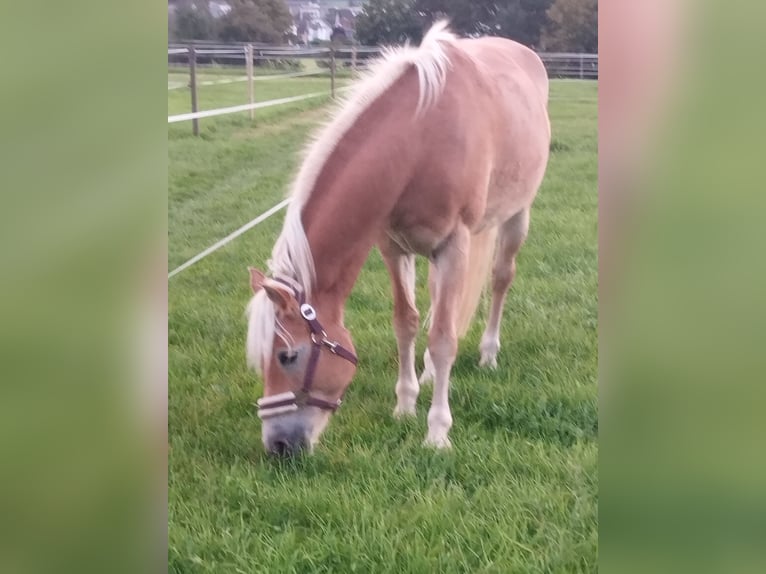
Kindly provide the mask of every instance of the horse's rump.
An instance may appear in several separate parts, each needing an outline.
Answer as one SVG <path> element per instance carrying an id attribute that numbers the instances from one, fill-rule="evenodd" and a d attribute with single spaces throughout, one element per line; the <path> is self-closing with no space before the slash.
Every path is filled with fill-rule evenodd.
<path id="1" fill-rule="evenodd" d="M 408 152 L 414 159 L 410 176 L 390 216 L 389 229 L 398 237 L 403 237 L 415 252 L 427 255 L 459 224 L 465 224 L 475 233 L 508 220 L 516 213 L 530 206 L 541 181 L 548 155 L 550 131 L 547 115 L 547 76 L 540 60 L 530 49 L 509 40 L 494 38 L 452 41 L 446 48 L 450 64 L 444 88 L 437 102 L 417 122 L 404 112 L 397 117 L 403 131 L 409 132 Z M 417 89 L 417 77 L 411 72 L 404 75 L 390 95 Z M 392 98 L 389 105 L 407 106 Z"/>

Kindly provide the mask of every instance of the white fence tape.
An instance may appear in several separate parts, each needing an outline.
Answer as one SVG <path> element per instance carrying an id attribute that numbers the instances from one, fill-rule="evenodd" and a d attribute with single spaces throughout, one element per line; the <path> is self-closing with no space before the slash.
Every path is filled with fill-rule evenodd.
<path id="1" fill-rule="evenodd" d="M 329 73 L 329 69 L 316 69 L 318 70 L 313 70 L 283 74 L 275 75 L 254 75 L 254 81 L 263 81 L 287 78 L 299 77 L 324 74 Z"/>
<path id="2" fill-rule="evenodd" d="M 232 55 L 230 54 L 239 55 L 244 55 L 244 48 L 240 49 L 195 49 L 196 54 L 201 55 Z"/>
<path id="3" fill-rule="evenodd" d="M 245 111 L 290 103 L 321 96 L 328 96 L 329 92 L 323 91 L 291 97 L 269 100 L 268 101 L 216 109 L 192 113 L 181 114 L 168 117 L 168 124 L 173 123 L 191 120 L 197 118 L 201 118 L 210 117 Z"/>
<path id="4" fill-rule="evenodd" d="M 329 49 L 307 50 L 289 50 L 267 49 L 261 49 L 254 47 L 255 57 L 292 57 L 320 55 L 329 55 L 331 51 Z"/>
<path id="5" fill-rule="evenodd" d="M 322 96 L 329 96 L 330 92 L 324 91 L 302 95 L 259 102 L 251 104 L 247 104 L 192 113 L 181 114 L 168 117 L 168 124 L 191 120 L 197 118 L 211 117 L 262 108 L 285 104 Z M 350 89 L 350 85 L 341 88 L 337 88 L 335 92 L 341 92 Z"/>
<path id="6" fill-rule="evenodd" d="M 172 271 L 168 275 L 168 279 L 172 278 L 173 276 L 190 267 L 205 257 L 219 249 L 268 218 L 283 208 L 290 202 L 290 197 L 281 202 L 255 218 L 227 236 L 193 257 Z"/>
<path id="7" fill-rule="evenodd" d="M 311 76 L 325 74 L 329 71 L 324 69 L 318 69 L 320 70 L 299 72 L 294 73 L 254 76 L 253 81 L 265 81 L 298 77 Z M 245 82 L 249 79 L 246 75 L 231 78 L 198 82 L 197 86 L 203 86 L 222 85 Z M 184 88 L 189 88 L 188 83 L 180 82 L 173 82 L 168 84 L 168 90 L 172 90 Z"/>

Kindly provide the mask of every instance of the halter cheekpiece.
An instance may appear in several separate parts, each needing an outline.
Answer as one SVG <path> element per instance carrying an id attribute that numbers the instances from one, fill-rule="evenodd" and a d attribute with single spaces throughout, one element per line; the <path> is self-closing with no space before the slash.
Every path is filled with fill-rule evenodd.
<path id="1" fill-rule="evenodd" d="M 289 288 L 300 307 L 300 313 L 308 327 L 312 344 L 311 352 L 306 369 L 301 390 L 297 393 L 291 391 L 261 398 L 257 402 L 258 416 L 263 419 L 294 411 L 303 406 L 313 406 L 334 412 L 342 402 L 341 398 L 335 401 L 327 401 L 311 394 L 311 388 L 321 349 L 326 348 L 332 353 L 356 365 L 358 360 L 354 353 L 345 348 L 337 342 L 328 339 L 326 332 L 317 318 L 316 310 L 310 304 L 306 302 L 304 293 L 285 280 L 275 278 L 274 280 L 283 284 Z"/>

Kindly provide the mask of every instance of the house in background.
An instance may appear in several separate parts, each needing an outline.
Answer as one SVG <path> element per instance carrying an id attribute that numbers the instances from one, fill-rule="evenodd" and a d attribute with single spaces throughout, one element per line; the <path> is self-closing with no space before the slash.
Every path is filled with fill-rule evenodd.
<path id="1" fill-rule="evenodd" d="M 328 8 L 326 15 L 326 20 L 332 23 L 334 34 L 340 34 L 344 36 L 349 40 L 353 41 L 355 37 L 355 26 L 356 16 L 363 11 L 362 7 L 342 7 L 340 8 Z"/>
<path id="2" fill-rule="evenodd" d="M 348 40 L 353 40 L 354 36 L 356 15 L 363 11 L 357 0 L 321 0 L 313 1 L 287 0 L 287 4 L 293 19 L 293 33 L 300 43 L 309 43 L 317 41 L 325 42 L 335 38 L 344 37 Z"/>
<path id="3" fill-rule="evenodd" d="M 304 18 L 294 24 L 299 42 L 306 44 L 317 41 L 324 42 L 328 41 L 332 38 L 333 28 L 322 19 L 312 19 Z"/>
<path id="4" fill-rule="evenodd" d="M 211 16 L 214 18 L 220 18 L 224 16 L 229 13 L 232 9 L 230 4 L 223 0 L 211 0 L 208 2 L 208 6 Z"/>
<path id="5" fill-rule="evenodd" d="M 299 43 L 326 42 L 333 40 L 353 41 L 355 34 L 355 23 L 356 17 L 362 10 L 362 0 L 286 0 L 286 4 L 293 19 L 293 23 L 290 30 L 291 34 Z M 168 0 L 168 25 L 170 30 L 173 26 L 177 11 L 183 5 L 189 5 L 196 10 L 206 5 L 208 13 L 215 19 L 220 19 L 233 10 L 231 4 L 228 0 Z"/>

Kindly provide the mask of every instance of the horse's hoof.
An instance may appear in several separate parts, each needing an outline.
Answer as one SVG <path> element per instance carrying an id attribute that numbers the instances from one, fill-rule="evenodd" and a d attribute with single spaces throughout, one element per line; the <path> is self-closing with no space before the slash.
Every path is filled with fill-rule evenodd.
<path id="1" fill-rule="evenodd" d="M 437 449 L 438 450 L 444 450 L 451 449 L 451 443 L 449 439 L 446 435 L 442 436 L 432 436 L 429 434 L 426 438 L 423 444 L 424 447 Z"/>
<path id="2" fill-rule="evenodd" d="M 394 408 L 393 414 L 394 418 L 400 420 L 409 417 L 416 417 L 416 409 L 414 405 L 411 407 L 406 407 L 398 405 Z"/>
<path id="3" fill-rule="evenodd" d="M 498 365 L 496 355 L 485 354 L 483 352 L 479 363 L 479 367 L 487 367 L 493 370 L 497 369 Z"/>

